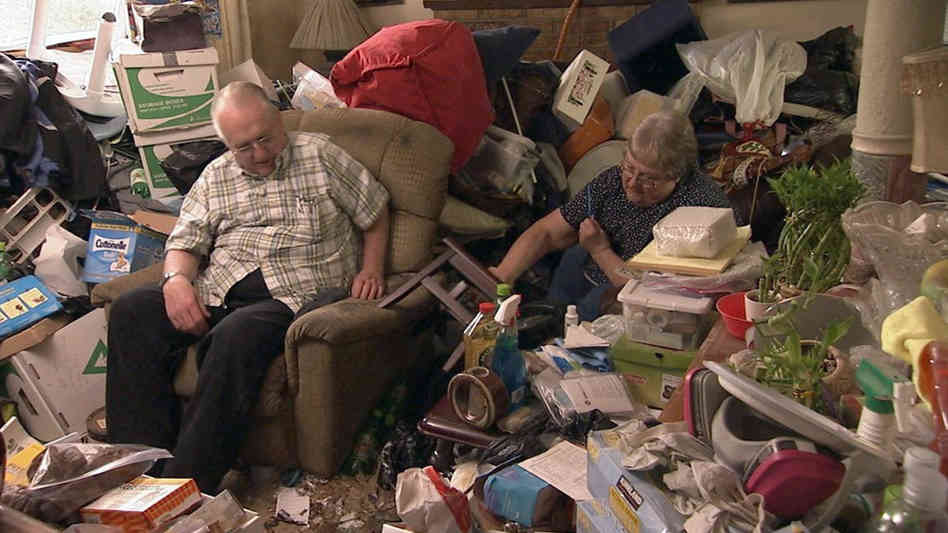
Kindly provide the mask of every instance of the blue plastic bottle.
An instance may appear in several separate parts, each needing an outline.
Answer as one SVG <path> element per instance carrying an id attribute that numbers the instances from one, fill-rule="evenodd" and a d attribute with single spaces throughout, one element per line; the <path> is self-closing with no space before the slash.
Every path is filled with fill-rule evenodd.
<path id="1" fill-rule="evenodd" d="M 511 411 L 524 404 L 527 386 L 527 374 L 524 358 L 519 348 L 516 318 L 521 300 L 521 295 L 513 295 L 503 301 L 496 312 L 495 320 L 501 327 L 496 340 L 493 357 L 491 363 L 491 370 L 500 377 L 510 395 Z"/>

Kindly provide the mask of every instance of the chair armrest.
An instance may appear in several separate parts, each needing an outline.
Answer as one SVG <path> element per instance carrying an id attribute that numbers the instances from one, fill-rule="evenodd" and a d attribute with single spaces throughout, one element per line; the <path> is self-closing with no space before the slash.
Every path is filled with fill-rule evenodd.
<path id="1" fill-rule="evenodd" d="M 97 285 L 93 290 L 91 294 L 91 303 L 95 306 L 107 306 L 124 293 L 137 288 L 150 284 L 159 283 L 163 270 L 163 262 L 159 262 L 144 269 L 114 279 Z"/>
<path id="2" fill-rule="evenodd" d="M 315 309 L 296 319 L 291 325 L 286 336 L 286 342 L 288 346 L 296 343 L 305 338 L 318 339 L 331 344 L 343 344 L 373 336 L 384 336 L 407 329 L 429 312 L 435 300 L 425 288 L 419 285 L 398 302 L 383 309 L 377 307 L 377 301 L 349 298 Z M 407 274 L 390 277 L 387 281 L 389 288 L 401 284 L 393 281 L 403 281 L 411 276 Z"/>

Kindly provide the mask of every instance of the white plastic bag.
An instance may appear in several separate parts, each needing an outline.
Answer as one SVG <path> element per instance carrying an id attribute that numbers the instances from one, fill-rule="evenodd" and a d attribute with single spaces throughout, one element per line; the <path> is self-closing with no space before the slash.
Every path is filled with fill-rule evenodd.
<path id="1" fill-rule="evenodd" d="M 541 159 L 537 146 L 531 139 L 490 124 L 476 151 L 464 166 L 458 171 L 459 175 L 464 175 L 467 182 L 492 187 L 499 191 L 516 194 L 527 203 L 532 203 L 534 188 L 533 171 Z"/>
<path id="2" fill-rule="evenodd" d="M 83 296 L 88 294 L 86 286 L 80 279 L 82 268 L 77 259 L 85 257 L 88 243 L 58 225 L 51 225 L 46 232 L 46 238 L 40 250 L 40 254 L 34 262 L 35 268 L 35 275 L 40 278 L 45 285 L 58 294 L 67 297 Z"/>
<path id="3" fill-rule="evenodd" d="M 758 30 L 747 30 L 718 39 L 676 45 L 679 55 L 689 71 L 698 74 L 710 90 L 719 97 L 736 102 L 736 120 L 741 123 L 761 123 L 765 126 L 771 126 L 780 114 L 784 99 L 784 86 L 804 73 L 808 56 L 802 46 L 796 42 L 778 39 L 777 33 Z"/>
<path id="4" fill-rule="evenodd" d="M 410 468 L 398 474 L 395 494 L 397 513 L 411 530 L 432 533 L 468 533 L 471 525 L 467 499 L 461 492 L 447 485 L 433 467 L 429 466 L 424 468 Z"/>
<path id="5" fill-rule="evenodd" d="M 291 104 L 295 109 L 308 110 L 328 108 L 342 108 L 347 107 L 345 103 L 336 97 L 331 82 L 320 74 L 301 62 L 297 62 L 292 69 L 294 78 L 298 80 L 297 88 L 291 100 Z"/>

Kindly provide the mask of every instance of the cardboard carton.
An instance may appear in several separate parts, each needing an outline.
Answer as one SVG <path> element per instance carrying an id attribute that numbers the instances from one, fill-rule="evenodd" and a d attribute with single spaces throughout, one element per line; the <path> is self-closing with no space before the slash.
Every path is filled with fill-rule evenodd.
<path id="1" fill-rule="evenodd" d="M 608 71 L 609 63 L 587 50 L 582 50 L 569 65 L 560 78 L 560 83 L 554 95 L 553 109 L 554 113 L 571 131 L 576 129 L 584 123 Z"/>
<path id="2" fill-rule="evenodd" d="M 269 98 L 274 101 L 279 101 L 279 98 L 271 80 L 255 62 L 252 58 L 234 67 L 227 72 L 221 75 L 220 79 L 221 87 L 225 87 L 230 83 L 234 81 L 248 81 L 261 87 Z"/>
<path id="3" fill-rule="evenodd" d="M 200 504 L 202 499 L 197 486 L 193 479 L 161 479 L 142 476 L 109 491 L 96 500 L 80 509 L 80 514 L 84 522 L 118 526 L 126 533 L 149 532 L 164 523 L 186 512 Z"/>
<path id="4" fill-rule="evenodd" d="M 164 249 L 165 236 L 136 222 L 131 218 L 121 213 L 108 211 L 91 211 L 92 222 L 82 277 L 83 282 L 99 283 L 134 272 L 162 260 Z"/>
<path id="5" fill-rule="evenodd" d="M 171 52 L 140 54 L 121 54 L 118 62 L 113 65 L 128 117 L 129 125 L 133 132 L 153 131 L 184 128 L 210 123 L 210 104 L 219 87 L 216 69 L 218 54 L 214 48 Z"/>
<path id="6" fill-rule="evenodd" d="M 20 332 L 5 338 L 0 343 L 0 360 L 5 359 L 21 351 L 29 348 L 38 344 L 70 322 L 69 317 L 64 314 L 57 313 L 41 320 L 35 324 Z"/>

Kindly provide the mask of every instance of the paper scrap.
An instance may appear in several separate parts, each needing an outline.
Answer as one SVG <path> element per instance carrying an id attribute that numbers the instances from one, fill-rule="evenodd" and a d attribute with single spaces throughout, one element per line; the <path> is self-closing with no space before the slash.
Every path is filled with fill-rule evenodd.
<path id="1" fill-rule="evenodd" d="M 598 409 L 607 414 L 628 412 L 635 409 L 623 382 L 623 378 L 616 374 L 603 374 L 599 375 L 591 375 L 561 380 L 560 385 L 569 398 L 578 414 Z"/>
<path id="2" fill-rule="evenodd" d="M 276 512 L 275 514 L 277 519 L 288 522 L 301 525 L 308 525 L 309 521 L 309 509 L 310 503 L 309 496 L 301 494 L 294 488 L 282 487 L 277 494 Z"/>
<path id="3" fill-rule="evenodd" d="M 567 349 L 589 347 L 610 347 L 609 342 L 591 333 L 581 325 L 570 326 L 567 329 L 563 346 Z"/>
<path id="4" fill-rule="evenodd" d="M 562 441 L 545 452 L 521 462 L 519 466 L 540 478 L 564 493 L 575 501 L 591 500 L 593 498 L 587 487 L 587 454 L 586 449 L 566 441 Z"/>

